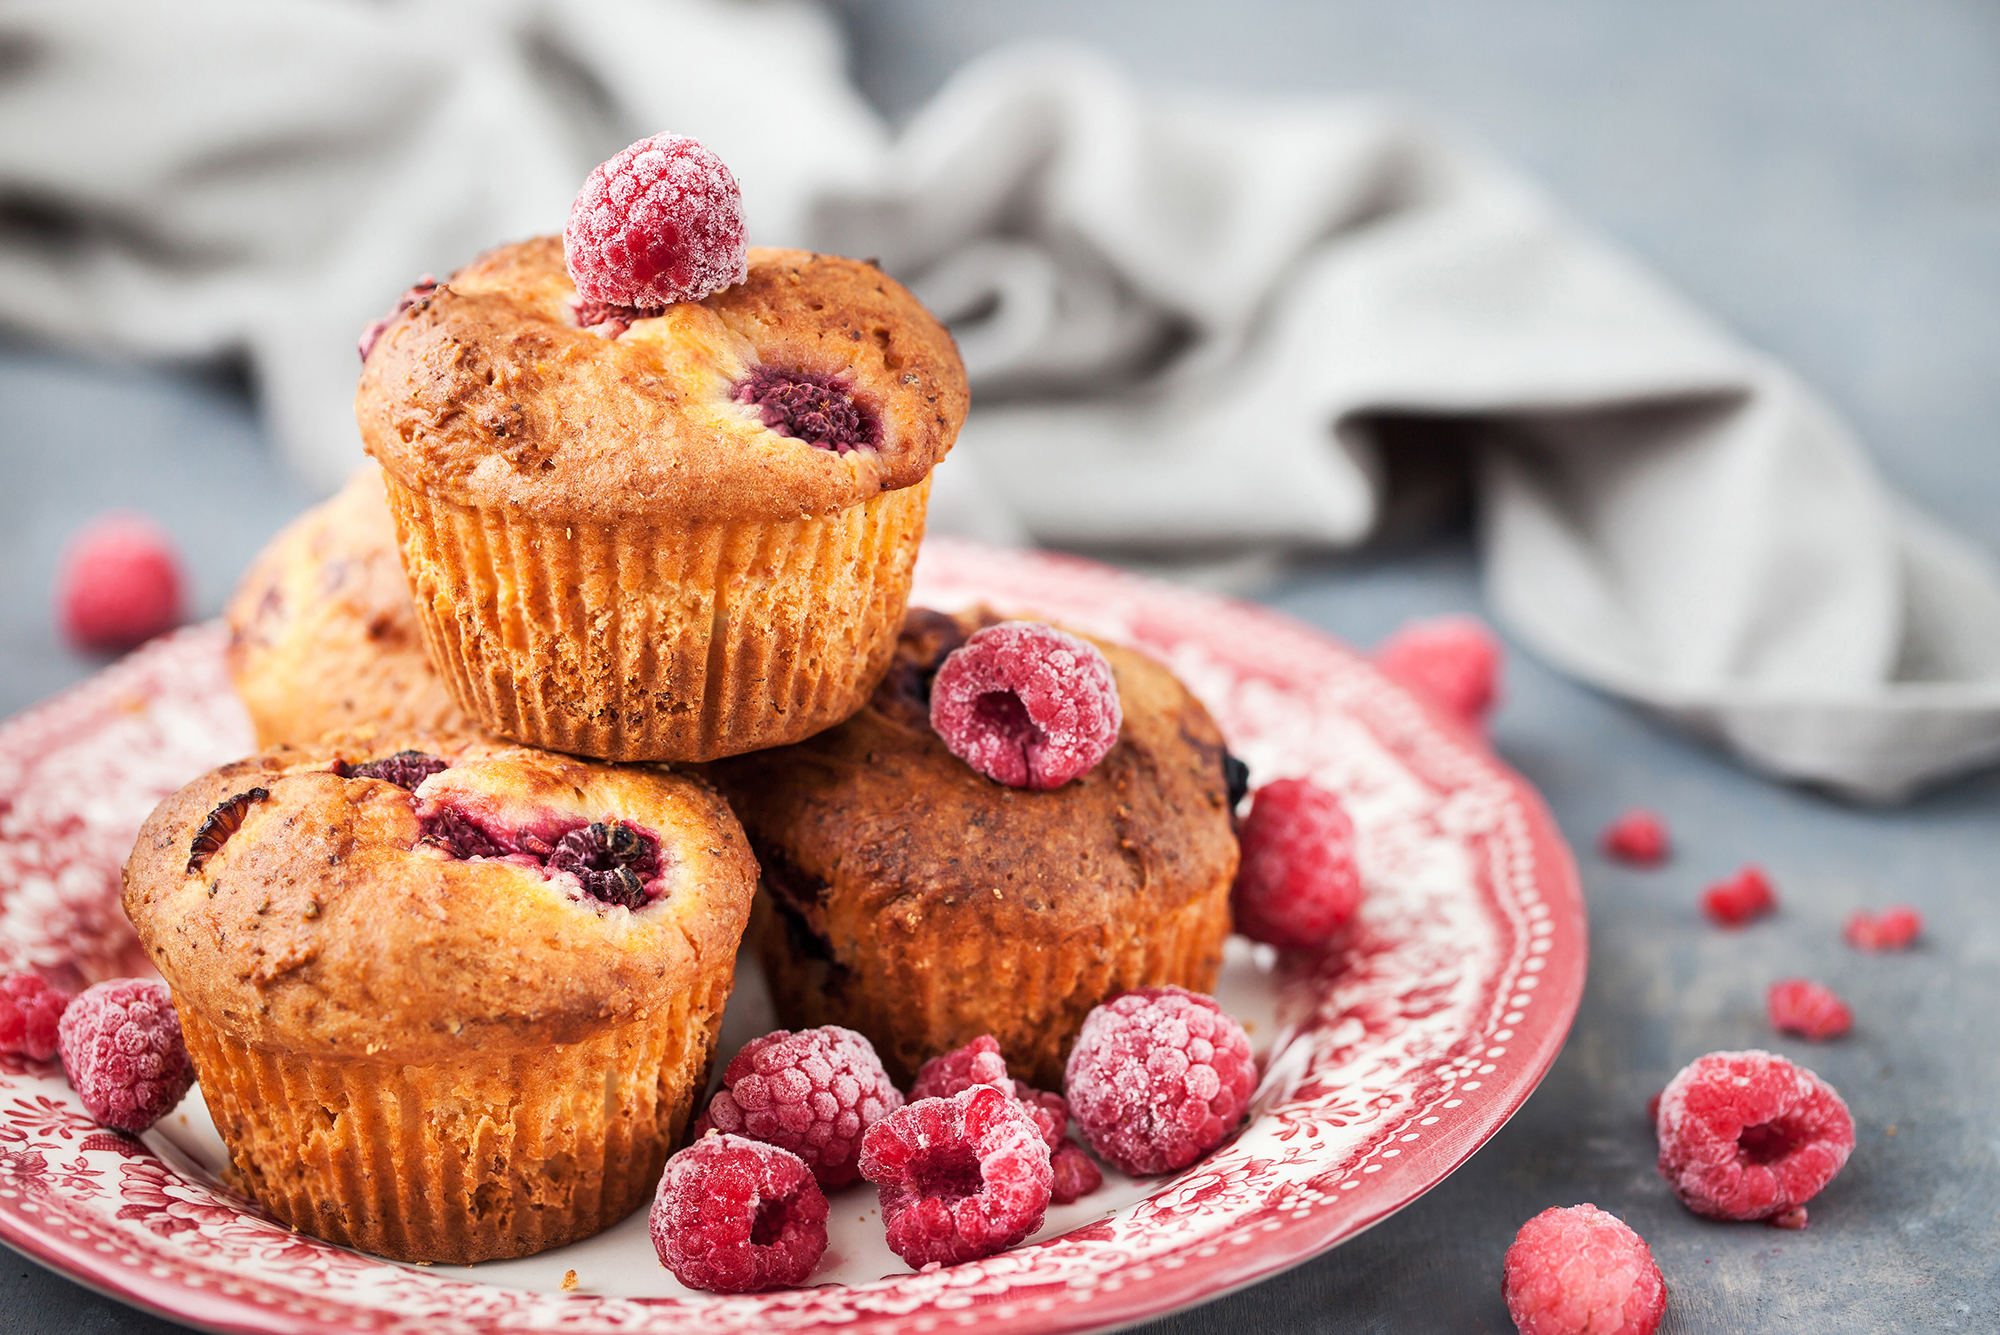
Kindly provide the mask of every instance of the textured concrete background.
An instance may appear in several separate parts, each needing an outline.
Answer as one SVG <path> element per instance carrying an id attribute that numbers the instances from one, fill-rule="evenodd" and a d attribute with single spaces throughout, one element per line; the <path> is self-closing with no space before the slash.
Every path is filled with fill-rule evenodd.
<path id="1" fill-rule="evenodd" d="M 1665 1331 L 1970 1331 L 2000 1327 L 2000 774 L 1976 777 L 1894 812 L 1861 811 L 1767 784 L 1516 655 L 1494 734 L 1501 751 L 1543 791 L 1577 850 L 1592 913 L 1592 976 L 1575 1031 L 1549 1079 L 1511 1124 L 1457 1174 L 1391 1221 L 1287 1275 L 1148 1328 L 1164 1331 L 1506 1332 L 1498 1262 L 1518 1223 L 1544 1207 L 1588 1200 L 1624 1216 L 1651 1242 L 1672 1294 Z M 1720 318 L 1801 370 L 1856 422 L 1892 481 L 1993 551 L 2000 543 L 2000 8 L 1981 0 L 1575 5 L 1467 0 L 1243 0 L 1225 8 L 1128 2 L 842 0 L 863 87 L 895 116 L 913 110 L 962 59 L 1018 35 L 1093 41 L 1156 81 L 1276 94 L 1388 88 L 1427 106 L 1532 172 L 1576 213 L 1642 256 Z M 93 667 L 57 644 L 46 607 L 56 548 L 76 523 L 111 504 L 139 505 L 172 527 L 194 564 L 199 611 L 212 614 L 250 553 L 307 499 L 268 456 L 243 389 L 224 380 L 75 362 L 17 346 L 0 352 L 0 562 L 0 713 L 20 708 Z M 1655 1177 L 1643 1102 L 1685 1061 L 1712 1049 L 1760 1045 L 1810 1064 L 1844 1093 L 1858 1118 L 1860 1145 L 1802 1234 L 1695 1220 Z M 1387 555 L 1296 566 L 1263 595 L 1284 609 L 1364 645 L 1409 616 L 1480 606 L 1469 548 L 1461 534 Z M 177 1331 L 19 1260 L 0 1269 L 0 1331 Z M 1761 1018 L 1763 986 L 1793 973 L 1829 982 L 1855 1007 L 1856 1033 L 1830 1046 L 1773 1039 Z M 1591 851 L 1595 830 L 1628 803 L 1655 805 L 1673 822 L 1681 852 L 1660 872 L 1615 869 Z M 1693 906 L 1701 885 L 1754 858 L 1773 873 L 1783 912 L 1738 934 L 1707 928 Z M 1931 924 L 1924 947 L 1903 956 L 1858 956 L 1837 939 L 1849 908 L 1914 902 Z"/>

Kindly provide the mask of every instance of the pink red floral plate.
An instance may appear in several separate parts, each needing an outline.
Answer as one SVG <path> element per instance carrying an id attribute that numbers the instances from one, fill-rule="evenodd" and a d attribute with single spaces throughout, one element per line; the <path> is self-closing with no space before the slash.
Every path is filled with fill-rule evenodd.
<path id="1" fill-rule="evenodd" d="M 976 1327 L 987 1333 L 1096 1329 L 1160 1315 L 1278 1272 L 1372 1225 L 1434 1186 L 1485 1142 L 1528 1096 L 1559 1050 L 1582 992 L 1587 948 L 1583 904 L 1570 857 L 1539 799 L 1474 737 L 1386 680 L 1339 643 L 1278 615 L 1072 560 L 937 541 L 926 546 L 915 598 L 945 608 L 982 601 L 1134 644 L 1165 661 L 1207 702 L 1254 781 L 1306 775 L 1342 794 L 1354 818 L 1368 899 L 1352 937 L 1322 959 L 1282 959 L 1234 940 L 1220 996 L 1253 1031 L 1262 1080 L 1246 1127 L 1199 1164 L 1173 1178 L 1135 1181 L 1110 1172 L 1103 1190 L 1052 1214 L 1031 1242 L 981 1262 L 914 1275 L 888 1252 L 866 1187 L 836 1196 L 830 1250 L 810 1289 L 729 1298 L 687 1293 L 653 1260 L 641 1214 L 596 1239 L 538 1257 L 465 1269 L 407 1267 L 333 1247 L 276 1225 L 222 1182 L 223 1157 L 197 1094 L 141 1141 L 95 1127 L 53 1066 L 0 1058 L 0 1239 L 95 1288 L 194 1325 L 229 1331 L 617 1332 L 838 1331 L 867 1335 Z M 250 749 L 249 731 L 226 682 L 220 629 L 204 625 L 155 643 L 80 687 L 0 726 L 0 972 L 29 966 L 76 983 L 145 969 L 117 907 L 118 867 L 150 806 L 196 773 Z M 769 1025 L 760 982 L 749 969 L 726 1019 L 724 1050 Z"/>

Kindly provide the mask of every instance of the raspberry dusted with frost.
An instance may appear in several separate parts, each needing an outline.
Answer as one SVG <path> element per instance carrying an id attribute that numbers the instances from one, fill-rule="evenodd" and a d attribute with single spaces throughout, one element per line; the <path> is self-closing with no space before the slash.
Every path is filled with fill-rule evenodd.
<path id="1" fill-rule="evenodd" d="M 37 975 L 30 973 L 14 973 L 0 979 L 0 1052 L 42 1060 L 55 1056 L 58 1050 L 58 1022 L 73 998 L 71 993 L 54 987 Z"/>
<path id="2" fill-rule="evenodd" d="M 1683 1203 L 1695 1213 L 1717 1219 L 1777 1219 L 1806 1204 L 1840 1171 L 1856 1143 L 1852 1117 L 1839 1095 L 1815 1074 L 1767 1051 L 1715 1052 L 1697 1059 L 1675 1076 L 1660 1096 L 1656 1125 L 1659 1142 L 1658 1170 Z"/>
<path id="3" fill-rule="evenodd" d="M 86 988 L 65 1010 L 58 1027 L 60 1056 L 70 1082 L 93 1117 L 105 1125 L 133 1133 L 142 1132 L 175 1107 L 193 1084 L 194 1072 L 169 991 L 163 983 L 123 978 Z"/>
<path id="4" fill-rule="evenodd" d="M 62 558 L 57 581 L 57 612 L 62 631 L 73 647 L 92 652 L 123 652 L 173 628 L 182 620 L 184 578 L 179 557 L 169 536 L 147 517 L 134 513 L 111 513 L 91 521 L 73 537 Z"/>
<path id="5" fill-rule="evenodd" d="M 1671 847 L 1666 825 L 1655 812 L 1633 807 L 1605 828 L 1601 836 L 1601 846 L 1606 855 L 1623 862 L 1641 866 L 1657 866 L 1667 859 Z"/>
<path id="6" fill-rule="evenodd" d="M 581 301 L 656 313 L 674 303 L 698 300 L 746 278 L 747 253 L 739 187 L 721 159 L 690 137 L 662 134 L 634 143 L 593 170 L 575 199 L 564 233 L 564 259 Z"/>
<path id="7" fill-rule="evenodd" d="M 1619 1219 L 1589 1204 L 1545 1210 L 1522 1226 L 1504 1258 L 1504 1296 L 1520 1335 L 1653 1335 L 1664 1314 L 1667 1298 L 1664 1280 L 1646 1242 Z"/>
<path id="8" fill-rule="evenodd" d="M 1720 925 L 1734 928 L 1773 912 L 1777 906 L 1777 900 L 1769 880 L 1760 868 L 1754 865 L 1747 865 L 1732 877 L 1707 887 L 1700 903 L 1707 916 Z"/>
<path id="9" fill-rule="evenodd" d="M 1013 788 L 1053 789 L 1093 768 L 1115 744 L 1123 717 L 1113 670 L 1100 651 L 1085 640 L 1039 622 L 1009 621 L 980 630 L 947 657 L 932 681 L 930 723 L 949 750 L 977 771 Z"/>
<path id="10" fill-rule="evenodd" d="M 711 1292 L 736 1293 L 804 1284 L 827 1248 L 829 1203 L 803 1160 L 784 1149 L 740 1136 L 710 1133 L 670 1158 L 659 1184 L 649 1218 L 651 1236 L 661 1261 L 687 1286 Z"/>
<path id="11" fill-rule="evenodd" d="M 1102 1170 L 1082 1147 L 1065 1139 L 1053 1148 L 1051 1156 L 1052 1181 L 1051 1204 L 1066 1205 L 1094 1192 L 1103 1184 Z"/>
<path id="12" fill-rule="evenodd" d="M 918 1072 L 910 1091 L 910 1100 L 938 1097 L 950 1097 L 975 1084 L 989 1085 L 1011 1092 L 1012 1083 L 1005 1060 L 995 1039 L 990 1035 L 981 1035 L 959 1048 L 925 1062 Z"/>
<path id="13" fill-rule="evenodd" d="M 1246 1033 L 1209 997 L 1169 986 L 1129 991 L 1089 1012 L 1068 1058 L 1064 1093 L 1083 1136 L 1100 1158 L 1132 1175 L 1158 1174 L 1184 1168 L 1216 1145 L 1240 1123 L 1255 1085 L 1254 1063 Z"/>
<path id="14" fill-rule="evenodd" d="M 1277 779 L 1258 789 L 1238 830 L 1241 858 L 1230 901 L 1236 930 L 1253 940 L 1281 947 L 1312 950 L 1322 948 L 1350 921 L 1363 897 L 1356 860 L 1354 827 L 1337 797 L 1304 779 Z"/>
<path id="15" fill-rule="evenodd" d="M 1102 1174 L 1086 1153 L 1066 1140 L 1070 1116 L 1066 1100 L 1058 1094 L 1035 1089 L 1019 1079 L 1011 1078 L 996 1040 L 984 1034 L 965 1045 L 923 1064 L 910 1091 L 911 1102 L 926 1098 L 947 1098 L 976 1085 L 988 1085 L 1012 1094 L 1051 1150 L 1055 1178 L 1053 1203 L 1067 1204 L 1101 1186 Z"/>
<path id="16" fill-rule="evenodd" d="M 1802 978 L 1793 978 L 1773 984 L 1767 992 L 1768 1019 L 1774 1029 L 1817 1041 L 1840 1037 L 1851 1030 L 1852 1013 L 1834 992 L 1822 985 Z"/>
<path id="17" fill-rule="evenodd" d="M 1448 616 L 1408 622 L 1377 647 L 1371 656 L 1376 666 L 1393 679 L 1421 692 L 1470 725 L 1479 727 L 1498 698 L 1498 678 L 1505 651 L 1493 633 L 1477 619 L 1464 616 Z"/>
<path id="18" fill-rule="evenodd" d="M 1016 1100 L 991 1085 L 973 1085 L 951 1097 L 915 1100 L 869 1128 L 864 1136 L 860 1164 L 862 1175 L 877 1185 L 889 1246 L 914 1269 L 934 1262 L 951 1265 L 991 1255 L 1012 1246 L 1040 1228 L 1051 1199 L 1053 1176 L 1048 1145 Z"/>
<path id="19" fill-rule="evenodd" d="M 834 1025 L 796 1032 L 779 1030 L 747 1043 L 726 1067 L 723 1084 L 695 1129 L 697 1134 L 709 1127 L 776 1145 L 800 1156 L 823 1186 L 834 1187 L 853 1182 L 862 1174 L 856 1162 L 867 1128 L 903 1105 L 903 1097 L 890 1080 L 871 1044 L 861 1034 Z"/>
<path id="20" fill-rule="evenodd" d="M 1847 919 L 1843 931 L 1845 939 L 1857 949 L 1875 952 L 1907 949 L 1922 932 L 1921 915 L 1913 907 L 1893 906 L 1877 916 L 1865 910 L 1857 910 Z"/>

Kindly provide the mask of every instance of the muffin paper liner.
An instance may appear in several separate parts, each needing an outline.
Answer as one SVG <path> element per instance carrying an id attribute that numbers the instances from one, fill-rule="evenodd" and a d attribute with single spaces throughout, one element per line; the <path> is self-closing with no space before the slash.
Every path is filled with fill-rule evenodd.
<path id="1" fill-rule="evenodd" d="M 861 707 L 889 662 L 903 615 L 924 521 L 930 479 L 825 517 L 711 524 L 694 528 L 636 522 L 604 525 L 544 523 L 505 508 L 477 509 L 434 499 L 384 474 L 406 573 L 431 657 L 457 703 L 491 731 L 544 748 L 614 760 L 702 761 L 799 740 L 843 720 Z"/>
<path id="2" fill-rule="evenodd" d="M 211 1115 L 230 1152 L 234 1179 L 279 1221 L 327 1240 L 399 1260 L 459 1263 L 527 1255 L 589 1236 L 619 1221 L 648 1198 L 704 1087 L 732 970 L 707 975 L 666 1014 L 656 1013 L 577 1043 L 497 1053 L 470 1053 L 461 1061 L 419 1065 L 306 1056 L 248 1046 L 184 1011 L 183 1029 Z"/>
<path id="3" fill-rule="evenodd" d="M 1178 907 L 1156 915 L 1135 906 L 1132 917 L 1116 924 L 1082 924 L 1043 940 L 998 940 L 984 935 L 857 929 L 829 941 L 814 934 L 804 918 L 765 887 L 758 892 L 746 941 L 757 943 L 781 1026 L 796 1029 L 835 1023 L 869 1037 L 893 1079 L 907 1087 L 922 1062 L 988 1033 L 995 1037 L 1013 1075 L 1043 1089 L 1061 1090 L 1068 1048 L 1090 1009 L 1131 988 L 1171 984 L 1206 993 L 1213 991 L 1230 925 L 1228 877 Z"/>

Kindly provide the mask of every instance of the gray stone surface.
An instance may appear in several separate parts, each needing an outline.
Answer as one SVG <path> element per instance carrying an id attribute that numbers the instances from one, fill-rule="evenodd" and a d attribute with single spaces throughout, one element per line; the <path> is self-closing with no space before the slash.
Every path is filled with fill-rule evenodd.
<path id="1" fill-rule="evenodd" d="M 1502 753 L 1542 790 L 1577 850 L 1593 921 L 1591 981 L 1571 1041 L 1542 1089 L 1472 1162 L 1400 1215 L 1291 1273 L 1149 1327 L 1156 1331 L 1505 1332 L 1498 1262 L 1518 1223 L 1546 1206 L 1587 1200 L 1624 1215 L 1652 1244 L 1673 1294 L 1665 1331 L 1967 1331 L 2000 1328 L 2000 774 L 1960 782 L 1899 811 L 1860 811 L 1763 782 L 1516 654 L 1494 733 Z M 1276 92 L 1388 87 L 1435 108 L 1536 174 L 1580 215 L 1626 243 L 1713 311 L 1817 382 L 1862 427 L 1889 478 L 1992 550 L 2000 541 L 2000 375 L 2000 9 L 1980 0 L 1873 5 L 1854 0 L 1695 1 L 1664 7 L 1458 0 L 1261 0 L 1224 7 L 1030 0 L 845 0 L 863 86 L 894 114 L 913 108 L 960 60 L 1014 35 L 1074 36 L 1101 44 L 1150 78 Z M 14 347 L 0 352 L 0 555 L 0 714 L 25 706 L 93 666 L 61 649 L 48 616 L 48 589 L 60 540 L 88 515 L 118 503 L 149 509 L 176 533 L 193 565 L 197 613 L 213 613 L 249 553 L 306 499 L 265 450 L 246 398 L 225 381 L 83 363 Z M 1853 1105 L 1861 1144 L 1802 1234 L 1695 1220 L 1653 1175 L 1643 1103 L 1681 1064 L 1706 1050 L 1771 1045 L 1819 1069 Z M 1479 607 L 1469 547 L 1462 537 L 1374 558 L 1293 566 L 1262 594 L 1291 613 L 1364 645 L 1409 616 Z M 0 1331 L 178 1331 L 20 1260 L 0 1269 Z M 1856 1009 L 1856 1033 L 1830 1046 L 1773 1039 L 1762 1022 L 1762 987 L 1792 973 L 1833 984 Z M 1590 849 L 1596 829 L 1629 802 L 1657 806 L 1672 820 L 1680 850 L 1668 868 L 1646 873 L 1611 867 Z M 1701 885 L 1751 859 L 1770 869 L 1785 903 L 1780 915 L 1736 934 L 1706 927 L 1693 907 Z M 1838 923 L 1852 906 L 1913 902 L 1931 923 L 1924 947 L 1905 956 L 1858 956 L 1839 942 Z"/>

